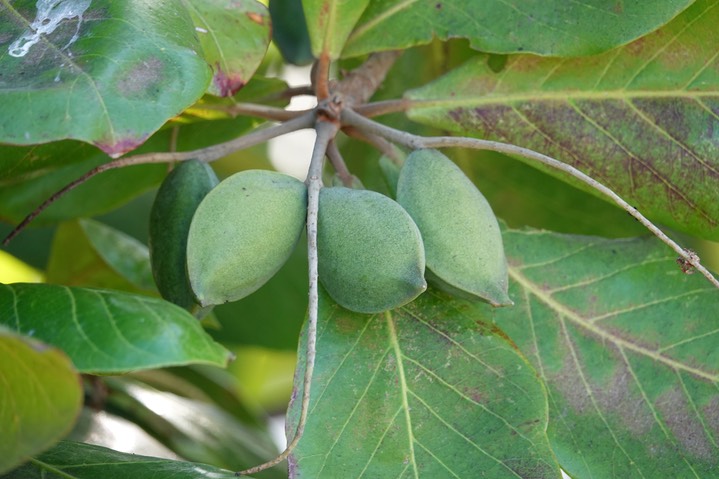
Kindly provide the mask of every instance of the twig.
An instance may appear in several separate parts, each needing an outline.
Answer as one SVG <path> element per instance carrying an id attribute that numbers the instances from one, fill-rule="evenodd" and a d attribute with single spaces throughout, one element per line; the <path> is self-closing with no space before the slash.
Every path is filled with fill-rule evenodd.
<path id="1" fill-rule="evenodd" d="M 69 192 L 98 174 L 113 169 L 142 164 L 171 162 L 195 159 L 206 162 L 210 162 L 223 157 L 235 151 L 250 147 L 281 135 L 298 130 L 311 127 L 315 119 L 315 113 L 312 111 L 281 124 L 253 131 L 245 135 L 227 142 L 196 150 L 183 152 L 167 152 L 143 154 L 119 159 L 97 166 L 53 194 L 28 215 L 7 235 L 2 244 L 6 246 L 9 242 L 23 230 L 40 214 L 52 204 Z"/>
<path id="2" fill-rule="evenodd" d="M 302 85 L 304 86 L 289 87 L 281 92 L 271 94 L 261 98 L 260 101 L 269 102 L 277 100 L 286 99 L 290 99 L 296 96 L 305 95 L 312 96 L 316 95 L 314 89 L 311 85 Z"/>
<path id="3" fill-rule="evenodd" d="M 374 147 L 397 164 L 400 166 L 404 158 L 401 150 L 393 144 L 388 141 L 383 137 L 362 131 L 349 125 L 348 127 L 343 127 L 342 131 L 346 134 L 351 137 L 367 143 Z"/>
<path id="4" fill-rule="evenodd" d="M 392 113 L 403 112 L 410 108 L 413 104 L 412 100 L 402 99 L 397 99 L 393 100 L 389 100 L 373 102 L 360 105 L 354 108 L 355 111 L 365 117 L 374 117 Z"/>
<path id="5" fill-rule="evenodd" d="M 336 91 L 340 93 L 344 96 L 344 101 L 347 106 L 360 105 L 368 101 L 383 82 L 388 72 L 395 62 L 401 55 L 403 51 L 397 50 L 395 51 L 388 51 L 372 54 L 369 59 L 357 68 L 351 71 L 337 86 Z"/>
<path id="6" fill-rule="evenodd" d="M 330 121 L 319 120 L 316 124 L 317 135 L 306 182 L 308 189 L 307 229 L 308 245 L 309 281 L 309 295 L 307 336 L 305 370 L 303 381 L 303 391 L 300 416 L 293 439 L 282 453 L 272 460 L 265 463 L 236 473 L 237 476 L 253 474 L 267 469 L 274 466 L 287 459 L 299 442 L 304 432 L 309 408 L 311 382 L 315 363 L 317 326 L 319 304 L 318 283 L 318 259 L 317 236 L 319 201 L 319 194 L 322 187 L 322 172 L 325 156 L 329 143 L 335 136 L 338 130 L 338 124 Z"/>
<path id="7" fill-rule="evenodd" d="M 327 151 L 327 155 L 337 175 L 345 187 L 351 188 L 354 184 L 353 177 L 346 165 L 346 164 L 334 140 L 329 143 Z"/>
<path id="8" fill-rule="evenodd" d="M 588 185 L 606 196 L 636 219 L 658 238 L 675 251 L 678 255 L 704 275 L 715 287 L 719 288 L 719 280 L 701 264 L 696 254 L 682 247 L 670 238 L 635 208 L 610 189 L 584 173 L 570 165 L 545 155 L 529 149 L 506 143 L 472 138 L 444 136 L 436 137 L 424 137 L 412 134 L 386 126 L 364 117 L 349 108 L 342 111 L 342 124 L 353 126 L 365 132 L 382 136 L 393 142 L 400 144 L 412 149 L 452 147 L 469 148 L 493 151 L 510 155 L 515 155 L 530 159 L 566 173 Z"/>
<path id="9" fill-rule="evenodd" d="M 321 54 L 319 59 L 315 63 L 312 68 L 312 81 L 318 102 L 328 99 L 330 95 L 329 78 L 329 74 L 331 59 L 326 51 Z"/>
<path id="10" fill-rule="evenodd" d="M 239 115 L 256 117 L 270 120 L 281 121 L 289 120 L 297 117 L 310 111 L 311 110 L 297 111 L 287 110 L 280 108 L 250 103 L 237 103 L 230 105 L 202 105 L 201 109 L 221 111 L 234 117 Z"/>

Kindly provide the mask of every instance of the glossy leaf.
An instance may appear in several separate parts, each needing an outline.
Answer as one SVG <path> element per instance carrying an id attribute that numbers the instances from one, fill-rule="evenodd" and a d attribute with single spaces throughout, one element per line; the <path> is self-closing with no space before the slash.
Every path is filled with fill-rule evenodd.
<path id="1" fill-rule="evenodd" d="M 409 93 L 408 97 L 417 101 L 409 114 L 413 119 L 466 134 L 518 144 L 544 153 L 571 164 L 610 187 L 654 220 L 708 239 L 719 239 L 719 205 L 716 186 L 719 179 L 719 162 L 715 153 L 718 142 L 714 131 L 719 125 L 715 111 L 719 108 L 719 61 L 712 43 L 719 18 L 719 1 L 700 0 L 664 29 L 624 47 L 592 58 L 571 60 L 543 59 L 532 56 L 512 56 L 500 72 L 495 73 L 483 59 L 477 58 L 428 86 Z"/>
<path id="2" fill-rule="evenodd" d="M 417 1 L 395 0 L 375 0 L 370 3 L 347 42 L 344 55 L 353 56 L 380 50 L 398 49 L 428 43 L 435 36 L 443 40 L 458 37 L 467 38 L 474 49 L 497 53 L 527 52 L 555 56 L 572 56 L 594 54 L 629 42 L 663 25 L 693 2 L 689 0 L 669 2 L 661 0 L 646 0 L 639 2 L 619 2 L 604 0 L 585 2 L 568 2 L 561 0 L 551 0 L 528 2 L 520 0 L 491 0 L 479 4 L 464 0 Z"/>
<path id="3" fill-rule="evenodd" d="M 63 441 L 52 449 L 35 457 L 32 461 L 2 477 L 4 479 L 94 479 L 105 477 L 119 479 L 230 479 L 236 477 L 233 472 L 203 464 L 170 460 L 133 454 L 122 453 L 98 446 L 67 441 Z"/>
<path id="4" fill-rule="evenodd" d="M 60 350 L 48 346 L 36 340 L 14 334 L 0 327 L 0 405 L 0 431 L 0 475 L 25 461 L 30 456 L 48 448 L 70 431 L 82 406 L 82 391 L 80 379 L 66 355 Z"/>
<path id="5" fill-rule="evenodd" d="M 511 294 L 517 306 L 496 312 L 495 320 L 528 356 L 548 387 L 550 413 L 549 436 L 561 465 L 573 477 L 618 478 L 639 477 L 714 477 L 719 460 L 719 314 L 719 292 L 701 276 L 682 273 L 671 250 L 654 239 L 611 240 L 530 230 L 505 232 L 505 246 L 510 268 Z"/>
<path id="6" fill-rule="evenodd" d="M 147 247 L 123 233 L 93 220 L 81 220 L 63 223 L 56 230 L 47 267 L 47 283 L 113 289 L 144 294 L 156 292 L 150 271 Z"/>
<path id="7" fill-rule="evenodd" d="M 189 14 L 179 2 L 136 0 L 117 2 L 68 1 L 53 9 L 54 1 L 18 0 L 0 5 L 0 61 L 0 102 L 4 106 L 0 122 L 0 141 L 25 145 L 65 139 L 77 139 L 94 144 L 113 157 L 135 148 L 164 123 L 197 100 L 207 88 L 212 73 L 199 53 L 201 49 Z M 43 129 L 36 128 L 40 121 Z"/>
<path id="8" fill-rule="evenodd" d="M 106 378 L 109 391 L 107 409 L 136 423 L 167 447 L 181 457 L 194 462 L 202 462 L 228 469 L 238 470 L 256 465 L 277 454 L 276 448 L 263 424 L 251 425 L 240 421 L 233 415 L 214 404 L 211 397 L 205 401 L 188 398 L 169 392 L 159 390 L 130 378 Z M 263 477 L 269 479 L 282 479 L 287 473 L 280 468 L 275 468 Z M 187 383 L 179 383 L 187 390 Z"/>
<path id="9" fill-rule="evenodd" d="M 209 89 L 210 93 L 221 96 L 232 96 L 248 82 L 263 59 L 270 40 L 270 20 L 267 8 L 255 0 L 232 1 L 228 0 L 185 0 L 181 2 L 189 11 L 206 60 L 213 68 L 213 79 Z"/>
<path id="10" fill-rule="evenodd" d="M 34 225 L 42 225 L 82 216 L 92 216 L 104 213 L 119 206 L 160 183 L 166 172 L 166 166 L 161 164 L 149 164 L 111 170 L 98 175 L 84 183 L 51 205 L 34 221 Z M 63 166 L 57 165 L 45 174 L 31 177 L 0 187 L 0 218 L 11 223 L 17 223 L 58 190 L 100 164 L 106 163 L 108 159 L 105 155 L 95 155 L 81 162 Z"/>
<path id="11" fill-rule="evenodd" d="M 272 21 L 272 37 L 285 60 L 292 64 L 303 65 L 311 63 L 313 58 L 308 29 L 301 0 L 273 0 L 268 3 Z"/>
<path id="12" fill-rule="evenodd" d="M 347 38 L 370 0 L 302 0 L 310 38 L 313 55 L 318 58 L 324 53 L 331 59 L 338 59 Z"/>
<path id="13" fill-rule="evenodd" d="M 317 351 L 309 418 L 304 435 L 290 460 L 290 478 L 426 477 L 431 478 L 508 477 L 559 478 L 560 474 L 545 433 L 547 417 L 545 392 L 534 371 L 506 337 L 482 316 L 470 315 L 466 305 L 430 290 L 417 300 L 400 309 L 373 316 L 351 313 L 335 305 L 324 294 L 320 300 L 321 307 Z M 299 413 L 300 383 L 290 407 L 288 431 L 292 435 Z M 296 378 L 301 382 L 304 346 L 302 342 Z"/>
<path id="14" fill-rule="evenodd" d="M 19 332 L 43 340 L 60 348 L 68 354 L 79 371 L 90 373 L 118 373 L 127 371 L 193 363 L 202 363 L 224 366 L 229 358 L 229 352 L 213 341 L 201 328 L 197 320 L 184 310 L 172 304 L 159 299 L 104 290 L 37 284 L 0 285 L 0 324 Z"/>

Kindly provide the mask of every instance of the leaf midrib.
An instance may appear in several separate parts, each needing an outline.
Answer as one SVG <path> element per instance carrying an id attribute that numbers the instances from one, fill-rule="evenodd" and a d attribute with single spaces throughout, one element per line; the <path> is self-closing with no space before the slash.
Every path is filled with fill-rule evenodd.
<path id="1" fill-rule="evenodd" d="M 560 102 L 565 103 L 571 100 L 622 100 L 645 99 L 667 99 L 686 98 L 694 100 L 702 98 L 710 98 L 719 97 L 719 90 L 715 91 L 657 90 L 630 90 L 622 89 L 602 91 L 579 91 L 571 89 L 567 90 L 558 90 L 550 92 L 538 90 L 524 91 L 519 94 L 510 94 L 506 95 L 491 93 L 481 96 L 466 96 L 450 99 L 435 99 L 423 100 L 408 98 L 407 103 L 409 111 L 414 108 L 461 107 L 491 105 L 489 106 L 528 102 L 538 103 L 543 102 Z"/>
<path id="2" fill-rule="evenodd" d="M 719 375 L 714 375 L 705 371 L 690 366 L 665 356 L 660 353 L 630 342 L 615 335 L 582 318 L 578 313 L 556 300 L 521 273 L 519 269 L 509 266 L 509 275 L 523 287 L 552 309 L 558 315 L 620 348 L 631 350 L 652 360 L 663 364 L 675 370 L 681 370 L 700 378 L 713 382 L 719 382 Z"/>

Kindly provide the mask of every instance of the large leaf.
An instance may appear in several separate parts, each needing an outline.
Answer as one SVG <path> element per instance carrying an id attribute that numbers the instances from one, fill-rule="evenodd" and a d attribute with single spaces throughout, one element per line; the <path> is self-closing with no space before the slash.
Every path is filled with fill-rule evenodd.
<path id="1" fill-rule="evenodd" d="M 0 118 L 0 141 L 16 144 L 32 144 L 70 138 L 93 143 L 111 156 L 117 156 L 136 147 L 167 120 L 176 115 L 202 95 L 210 82 L 211 72 L 200 53 L 201 48 L 189 15 L 180 2 L 136 0 L 118 2 L 81 0 L 67 1 L 53 9 L 58 2 L 18 0 L 0 2 L 0 72 L 0 102 L 3 106 L 3 114 Z"/>
<path id="2" fill-rule="evenodd" d="M 229 358 L 229 352 L 213 341 L 201 328 L 197 320 L 184 310 L 168 302 L 154 298 L 104 290 L 37 284 L 0 285 L 0 324 L 24 334 L 38 338 L 61 348 L 68 354 L 79 371 L 91 373 L 114 373 L 192 363 L 203 363 L 224 366 Z"/>
<path id="3" fill-rule="evenodd" d="M 500 53 L 530 52 L 542 55 L 569 56 L 593 54 L 627 43 L 663 25 L 689 5 L 693 0 L 668 2 L 663 0 L 648 0 L 629 2 L 601 0 L 567 2 L 563 0 L 526 1 L 518 0 L 494 0 L 478 3 L 465 0 L 420 1 L 414 0 L 372 0 L 348 40 L 343 54 L 349 56 L 363 54 L 378 50 L 398 49 L 429 42 L 435 36 L 444 40 L 456 37 L 468 38 L 472 47 L 478 50 Z"/>
<path id="4" fill-rule="evenodd" d="M 103 447 L 67 441 L 63 441 L 52 449 L 34 458 L 30 462 L 2 477 L 4 479 L 95 479 L 102 478 L 125 479 L 228 479 L 236 477 L 234 473 L 204 464 L 177 461 L 117 452 Z"/>
<path id="5" fill-rule="evenodd" d="M 182 3 L 190 13 L 204 53 L 205 60 L 212 65 L 214 71 L 213 80 L 208 92 L 221 96 L 231 96 L 247 83 L 263 59 L 269 43 L 271 34 L 269 14 L 267 8 L 255 0 L 183 0 Z"/>
<path id="6" fill-rule="evenodd" d="M 302 0 L 304 11 L 308 24 L 308 28 L 313 54 L 318 58 L 324 54 L 331 59 L 335 59 L 339 57 L 346 40 L 358 19 L 368 4 L 370 0 Z"/>
<path id="7" fill-rule="evenodd" d="M 529 230 L 506 232 L 506 252 L 510 267 L 511 290 L 516 307 L 496 312 L 496 322 L 525 352 L 548 386 L 550 411 L 549 437 L 563 468 L 576 478 L 660 478 L 716 477 L 719 455 L 719 291 L 699 275 L 683 275 L 668 247 L 653 239 L 611 240 Z"/>
<path id="8" fill-rule="evenodd" d="M 502 71 L 496 73 L 481 59 L 474 60 L 435 82 L 407 95 L 417 103 L 409 113 L 410 118 L 463 133 L 515 143 L 544 153 L 574 165 L 612 188 L 643 212 L 657 221 L 705 238 L 719 239 L 719 202 L 717 196 L 719 161 L 717 155 L 719 120 L 719 61 L 714 47 L 715 27 L 719 19 L 719 1 L 700 0 L 670 24 L 657 32 L 622 48 L 592 58 L 573 60 L 543 59 L 532 56 L 510 57 Z"/>
<path id="9" fill-rule="evenodd" d="M 322 295 L 316 361 L 309 418 L 304 435 L 290 460 L 290 478 L 335 478 L 384 477 L 463 478 L 484 476 L 494 478 L 559 478 L 560 474 L 546 437 L 546 396 L 535 372 L 505 336 L 482 317 L 468 315 L 467 306 L 430 290 L 414 302 L 400 309 L 372 316 L 347 312 Z M 289 412 L 288 435 L 292 435 L 298 418 L 304 357 L 304 341 L 300 346 L 300 366 L 296 374 L 297 390 Z"/>
<path id="10" fill-rule="evenodd" d="M 0 474 L 23 462 L 30 456 L 46 449 L 69 432 L 78 415 L 82 405 L 82 390 L 80 379 L 68 358 L 63 352 L 32 339 L 16 335 L 0 327 L 0 405 L 0 432 Z"/>

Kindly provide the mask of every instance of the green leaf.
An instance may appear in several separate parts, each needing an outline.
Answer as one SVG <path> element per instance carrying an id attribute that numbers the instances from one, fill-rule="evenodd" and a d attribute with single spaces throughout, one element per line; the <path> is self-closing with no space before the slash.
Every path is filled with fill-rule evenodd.
<path id="1" fill-rule="evenodd" d="M 52 449 L 32 459 L 29 463 L 2 477 L 8 479 L 97 479 L 102 477 L 117 479 L 192 479 L 205 478 L 210 479 L 235 478 L 235 473 L 204 464 L 177 461 L 117 452 L 103 447 L 67 441 L 63 441 Z"/>
<path id="2" fill-rule="evenodd" d="M 82 219 L 77 222 L 84 232 L 87 238 L 94 249 L 106 263 L 123 277 L 141 289 L 154 291 L 155 287 L 150 266 L 149 253 L 147 246 L 127 234 L 99 222 L 87 219 Z"/>
<path id="3" fill-rule="evenodd" d="M 458 37 L 469 39 L 471 46 L 478 50 L 497 53 L 528 52 L 552 56 L 573 56 L 594 54 L 625 44 L 660 27 L 691 4 L 692 0 L 669 2 L 661 0 L 646 0 L 639 2 L 618 2 L 605 0 L 588 2 L 568 2 L 561 0 L 550 0 L 530 2 L 519 0 L 499 0 L 485 1 L 480 5 L 464 0 L 417 1 L 413 0 L 372 0 L 348 40 L 343 55 L 354 56 L 380 50 L 398 49 L 428 43 L 435 36 L 443 40 Z"/>
<path id="4" fill-rule="evenodd" d="M 201 363 L 225 366 L 229 358 L 229 352 L 213 341 L 201 328 L 197 320 L 184 310 L 163 300 L 113 291 L 39 284 L 0 285 L 0 323 L 23 334 L 35 337 L 61 348 L 68 354 L 79 371 L 86 373 L 118 373 L 127 371 L 193 363 Z"/>
<path id="5" fill-rule="evenodd" d="M 65 354 L 38 341 L 11 333 L 0 326 L 0 405 L 0 431 L 0 474 L 22 463 L 30 456 L 48 448 L 70 431 L 82 406 L 82 389 L 79 377 Z"/>
<path id="6" fill-rule="evenodd" d="M 329 59 L 333 60 L 338 58 L 349 35 L 370 0 L 302 0 L 313 52 L 314 56 L 318 58 L 324 54 L 328 55 Z"/>
<path id="7" fill-rule="evenodd" d="M 505 249 L 510 266 L 511 294 L 517 306 L 494 312 L 496 321 L 528 356 L 548 387 L 550 412 L 549 438 L 563 468 L 574 477 L 618 478 L 639 477 L 714 477 L 719 463 L 719 333 L 719 292 L 699 275 L 683 275 L 671 250 L 654 239 L 609 240 L 592 237 L 569 236 L 533 230 L 505 231 Z"/>
<path id="8" fill-rule="evenodd" d="M 61 223 L 55 231 L 46 272 L 46 282 L 52 284 L 60 284 L 68 286 L 79 286 L 112 289 L 136 293 L 147 293 L 127 278 L 122 276 L 118 271 L 108 264 L 93 246 L 79 221 Z"/>
<path id="9" fill-rule="evenodd" d="M 297 65 L 303 65 L 311 63 L 314 59 L 312 53 L 308 29 L 301 0 L 272 0 L 269 4 L 269 9 L 272 21 L 272 37 L 283 57 L 288 62 Z"/>
<path id="10" fill-rule="evenodd" d="M 131 378 L 110 377 L 105 379 L 109 392 L 106 409 L 137 424 L 176 454 L 191 461 L 202 462 L 229 469 L 238 470 L 247 468 L 261 463 L 277 454 L 277 450 L 263 424 L 251 424 L 240 422 L 236 417 L 209 401 L 186 398 L 176 394 L 155 389 Z M 272 472 L 262 477 L 281 479 L 287 472 L 275 467 Z M 186 382 L 182 387 L 187 388 Z"/>
<path id="11" fill-rule="evenodd" d="M 220 96 L 232 96 L 248 82 L 263 59 L 269 43 L 271 32 L 269 14 L 265 6 L 254 0 L 235 1 L 231 0 L 183 0 L 182 3 L 189 12 L 193 22 L 203 50 L 205 59 L 214 69 L 213 81 L 209 88 L 209 93 Z"/>
<path id="12" fill-rule="evenodd" d="M 566 60 L 521 56 L 510 57 L 503 70 L 496 74 L 482 58 L 477 58 L 433 83 L 408 94 L 416 104 L 408 113 L 412 119 L 466 134 L 513 143 L 547 154 L 577 167 L 614 190 L 654 220 L 707 239 L 719 239 L 719 204 L 716 200 L 719 162 L 715 153 L 717 142 L 715 131 L 719 124 L 715 111 L 719 106 L 719 73 L 713 41 L 719 16 L 719 1 L 700 0 L 665 28 L 623 48 L 587 59 Z"/>
<path id="13" fill-rule="evenodd" d="M 179 2 L 136 0 L 113 2 L 69 1 L 51 10 L 53 2 L 43 1 L 20 0 L 0 5 L 0 38 L 4 39 L 0 56 L 0 98 L 4 113 L 0 121 L 0 141 L 25 145 L 65 139 L 77 139 L 94 144 L 111 156 L 118 156 L 135 148 L 170 118 L 178 114 L 202 95 L 209 83 L 211 71 L 199 53 L 201 49 L 188 13 Z"/>
<path id="14" fill-rule="evenodd" d="M 373 316 L 351 313 L 335 305 L 323 294 L 320 299 L 321 308 L 318 329 L 317 359 L 313 377 L 310 413 L 304 435 L 290 460 L 290 477 L 334 478 L 387 477 L 466 478 L 477 477 L 479 471 L 494 479 L 508 477 L 559 478 L 560 474 L 545 433 L 547 417 L 545 392 L 534 371 L 505 336 L 482 316 L 471 316 L 465 304 L 431 291 L 403 308 Z M 298 384 L 290 409 L 288 430 L 291 435 L 298 418 L 302 386 Z M 295 377 L 302 381 L 305 342 L 300 345 L 299 367 Z"/>

